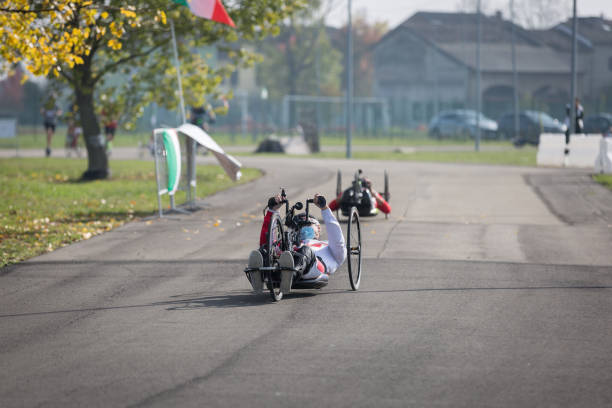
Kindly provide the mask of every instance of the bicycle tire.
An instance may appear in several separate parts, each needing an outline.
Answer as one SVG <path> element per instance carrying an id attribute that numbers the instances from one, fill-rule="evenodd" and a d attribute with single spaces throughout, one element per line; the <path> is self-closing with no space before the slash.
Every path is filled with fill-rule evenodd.
<path id="1" fill-rule="evenodd" d="M 385 201 L 389 202 L 390 200 L 389 181 L 389 175 L 387 170 L 385 170 L 384 173 L 384 197 Z"/>
<path id="2" fill-rule="evenodd" d="M 339 168 L 337 171 L 336 197 L 337 202 L 336 217 L 338 220 L 339 218 L 339 211 L 341 204 L 342 191 L 341 184 L 341 172 Z"/>
<path id="3" fill-rule="evenodd" d="M 387 170 L 385 170 L 384 173 L 384 198 L 387 203 L 390 201 L 389 181 L 389 175 Z M 385 219 L 388 219 L 389 214 L 385 213 Z"/>
<path id="4" fill-rule="evenodd" d="M 268 267 L 272 267 L 278 265 L 278 259 L 281 253 L 285 248 L 285 236 L 281 219 L 278 214 L 274 214 L 271 219 L 266 239 L 267 250 L 266 259 L 266 263 Z M 283 296 L 280 285 L 280 271 L 267 270 L 264 275 L 267 288 L 273 301 L 280 301 Z"/>
<path id="5" fill-rule="evenodd" d="M 358 210 L 356 207 L 352 207 L 349 216 L 347 227 L 347 259 L 349 279 L 352 290 L 354 291 L 358 290 L 361 282 L 362 274 L 361 266 L 362 262 L 361 245 L 361 234 Z"/>

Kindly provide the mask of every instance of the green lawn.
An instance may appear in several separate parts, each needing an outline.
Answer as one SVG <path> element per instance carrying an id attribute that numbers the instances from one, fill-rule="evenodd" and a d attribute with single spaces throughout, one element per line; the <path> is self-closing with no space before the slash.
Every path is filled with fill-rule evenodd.
<path id="1" fill-rule="evenodd" d="M 606 187 L 611 190 L 612 190 L 612 174 L 597 174 L 593 175 L 594 180 L 598 182 Z"/>
<path id="2" fill-rule="evenodd" d="M 156 186 L 153 162 L 133 161 L 111 161 L 112 176 L 109 180 L 79 183 L 78 178 L 86 168 L 86 160 L 50 159 L 0 159 L 0 191 L 2 198 L 0 202 L 0 267 L 32 257 L 82 239 L 86 239 L 109 230 L 133 219 L 154 214 L 157 210 Z M 219 166 L 197 166 L 198 194 L 200 198 L 235 185 Z M 243 177 L 238 184 L 247 182 L 261 176 L 260 170 L 246 168 L 242 170 Z M 179 204 L 185 201 L 185 192 L 179 192 L 176 199 Z M 164 199 L 164 207 L 168 206 L 167 195 Z"/>
<path id="3" fill-rule="evenodd" d="M 453 140 L 449 139 L 441 140 L 432 139 L 427 136 L 427 132 L 418 130 L 406 130 L 400 135 L 395 134 L 386 136 L 381 135 L 377 136 L 370 135 L 368 136 L 357 134 L 352 137 L 352 145 L 373 146 L 424 146 L 437 145 L 444 146 L 453 145 L 470 146 L 474 145 L 474 140 Z M 19 127 L 17 139 L 0 139 L 0 148 L 14 148 L 16 143 L 23 149 L 33 149 L 37 148 L 44 149 L 46 145 L 46 137 L 43 127 Z M 222 146 L 256 146 L 265 136 L 261 133 L 254 138 L 251 134 L 244 135 L 240 133 L 233 134 L 213 131 L 210 135 Z M 129 132 L 118 130 L 113 143 L 113 147 L 135 147 L 139 145 L 148 143 L 151 132 Z M 345 134 L 321 134 L 320 144 L 324 146 L 342 146 L 346 145 Z M 58 126 L 52 141 L 52 148 L 63 148 L 66 138 L 66 126 Z M 483 140 L 482 145 L 509 145 L 508 141 L 495 141 Z"/>

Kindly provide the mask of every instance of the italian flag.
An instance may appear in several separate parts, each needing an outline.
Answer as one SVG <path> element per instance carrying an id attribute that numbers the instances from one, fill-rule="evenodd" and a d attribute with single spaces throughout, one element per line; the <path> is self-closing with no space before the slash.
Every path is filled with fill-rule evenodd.
<path id="1" fill-rule="evenodd" d="M 220 0 L 172 0 L 176 3 L 189 7 L 192 13 L 199 17 L 212 20 L 221 23 L 226 24 L 232 27 L 236 26 L 228 14 Z"/>

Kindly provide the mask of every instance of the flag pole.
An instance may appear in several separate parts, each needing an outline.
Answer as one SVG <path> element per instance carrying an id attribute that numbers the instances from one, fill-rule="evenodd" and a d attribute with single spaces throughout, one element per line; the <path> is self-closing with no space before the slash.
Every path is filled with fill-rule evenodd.
<path id="1" fill-rule="evenodd" d="M 174 25 L 173 20 L 169 18 L 170 22 L 172 39 L 173 51 L 174 52 L 175 64 L 177 71 L 177 76 L 179 92 L 180 105 L 182 122 L 185 123 L 186 121 L 185 105 L 184 102 L 182 86 L 180 66 L 180 63 L 178 55 Z"/>
<path id="2" fill-rule="evenodd" d="M 347 42 L 346 69 L 346 78 L 347 82 L 346 91 L 346 158 L 349 159 L 352 157 L 352 125 L 353 95 L 353 49 L 352 26 L 352 4 L 351 0 L 348 0 Z"/>
<path id="3" fill-rule="evenodd" d="M 176 3 L 188 7 L 193 14 L 199 17 L 208 19 L 235 27 L 234 23 L 227 13 L 220 0 L 207 0 L 196 2 L 191 2 L 188 0 L 172 0 Z M 196 170 L 195 172 L 197 145 L 194 139 L 189 139 L 186 144 L 187 158 L 187 201 L 192 209 L 197 209 L 193 206 L 196 195 Z M 182 123 L 186 123 L 186 116 L 182 85 L 179 59 L 178 55 L 174 25 L 173 20 L 169 19 L 171 28 L 172 40 L 178 83 Z"/>
<path id="4" fill-rule="evenodd" d="M 187 197 L 186 202 L 193 206 L 193 201 L 195 198 L 196 181 L 195 176 L 195 162 L 196 142 L 189 138 L 186 140 L 187 162 L 187 176 L 188 180 L 187 191 Z M 178 54 L 176 38 L 173 20 L 170 18 L 170 23 L 172 38 L 172 42 L 176 68 L 177 72 L 177 77 L 179 92 L 180 112 L 181 114 L 182 124 L 186 123 L 186 115 L 180 68 L 180 62 Z M 193 196 L 192 193 L 192 187 L 193 189 Z"/>

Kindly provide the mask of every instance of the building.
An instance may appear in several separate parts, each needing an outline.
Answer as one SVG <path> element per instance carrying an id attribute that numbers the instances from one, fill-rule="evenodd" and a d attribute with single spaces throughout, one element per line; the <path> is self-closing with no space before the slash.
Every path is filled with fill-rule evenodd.
<path id="1" fill-rule="evenodd" d="M 392 126 L 413 127 L 427 123 L 439 110 L 453 108 L 476 108 L 478 15 L 474 13 L 449 13 L 419 12 L 385 35 L 374 47 L 374 96 L 386 97 L 390 101 Z M 514 32 L 519 97 L 521 109 L 529 108 L 543 110 L 563 119 L 565 104 L 569 102 L 571 72 L 570 55 L 571 41 L 567 37 L 567 22 L 543 31 L 529 31 L 502 18 L 501 12 L 493 16 L 481 15 L 481 85 L 482 109 L 485 114 L 495 119 L 505 112 L 511 111 L 513 106 L 512 36 Z M 612 38 L 605 29 L 589 28 L 580 18 L 584 39 L 577 74 L 578 95 L 591 95 L 612 79 L 610 72 L 606 75 L 604 67 L 592 68 L 592 61 L 606 58 L 602 49 L 612 48 Z M 596 19 L 605 25 L 606 20 Z M 589 35 L 597 40 L 589 40 Z"/>
<path id="2" fill-rule="evenodd" d="M 612 20 L 607 20 L 602 17 L 578 18 L 578 29 L 577 42 L 578 58 L 577 62 L 579 69 L 584 75 L 584 79 L 578 90 L 578 94 L 584 100 L 591 111 L 612 111 Z M 538 40 L 547 45 L 563 56 L 564 60 L 571 61 L 572 20 L 568 20 L 553 27 L 551 29 L 531 32 Z"/>

